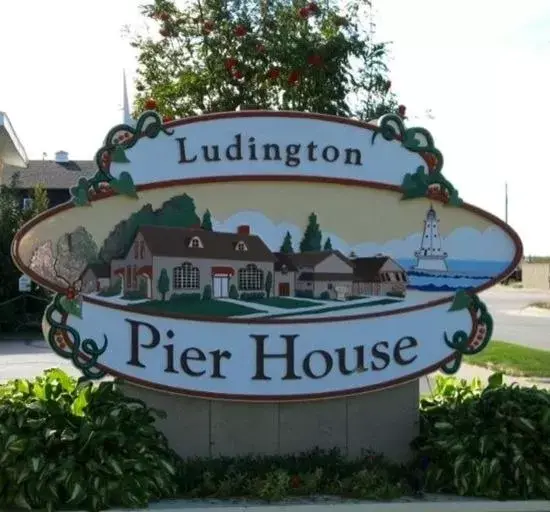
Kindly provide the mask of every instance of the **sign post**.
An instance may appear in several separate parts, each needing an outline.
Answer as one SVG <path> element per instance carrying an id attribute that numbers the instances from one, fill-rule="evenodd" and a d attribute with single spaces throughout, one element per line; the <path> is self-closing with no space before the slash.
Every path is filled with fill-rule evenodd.
<path id="1" fill-rule="evenodd" d="M 98 172 L 90 181 L 83 178 L 72 188 L 73 201 L 25 225 L 15 238 L 13 252 L 17 266 L 39 284 L 57 292 L 45 315 L 46 337 L 56 354 L 69 359 L 90 379 L 114 374 L 129 383 L 156 391 L 138 391 L 152 397 L 166 391 L 186 398 L 177 398 L 200 418 L 209 403 L 208 452 L 226 453 L 256 451 L 250 432 L 238 428 L 238 417 L 256 418 L 259 410 L 278 415 L 267 437 L 277 436 L 274 450 L 304 422 L 303 410 L 320 421 L 344 421 L 343 433 L 334 435 L 334 444 L 350 446 L 349 438 L 364 427 L 367 416 L 396 420 L 390 429 L 407 443 L 414 432 L 414 414 L 400 424 L 398 410 L 418 399 L 417 378 L 436 370 L 455 373 L 464 357 L 482 350 L 491 339 L 493 320 L 477 294 L 502 280 L 515 269 L 523 253 L 517 233 L 499 219 L 465 202 L 442 172 L 443 157 L 426 129 L 405 127 L 400 116 L 386 115 L 373 125 L 331 116 L 286 112 L 250 111 L 207 115 L 164 123 L 155 112 L 147 111 L 136 124 L 113 127 L 97 154 Z M 312 442 L 327 444 L 321 423 L 300 446 L 290 443 L 288 449 L 302 451 Z M 240 448 L 229 449 L 220 440 L 234 427 Z M 212 414 L 234 426 L 223 429 L 212 424 Z M 393 403 L 380 403 L 381 393 L 393 393 Z M 370 447 L 364 438 L 352 443 L 357 449 Z M 388 443 L 373 447 L 391 451 Z M 202 422 L 196 433 L 204 437 Z"/>

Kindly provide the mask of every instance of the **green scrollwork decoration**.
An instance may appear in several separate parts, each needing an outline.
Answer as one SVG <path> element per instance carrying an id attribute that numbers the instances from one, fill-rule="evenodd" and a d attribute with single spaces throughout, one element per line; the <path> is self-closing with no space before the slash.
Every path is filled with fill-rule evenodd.
<path id="1" fill-rule="evenodd" d="M 96 367 L 99 358 L 106 351 L 108 343 L 108 338 L 104 335 L 104 344 L 100 347 L 95 340 L 88 338 L 82 340 L 78 331 L 65 323 L 57 321 L 54 317 L 56 313 L 64 316 L 68 314 L 63 304 L 64 295 L 60 294 L 56 294 L 53 300 L 48 306 L 45 311 L 45 319 L 50 327 L 47 338 L 49 344 L 56 354 L 66 359 L 70 359 L 76 368 L 80 370 L 86 379 L 99 379 L 104 377 L 106 373 Z M 65 336 L 67 334 L 72 338 L 71 347 L 65 343 Z"/>
<path id="2" fill-rule="evenodd" d="M 465 290 L 458 290 L 449 309 L 450 312 L 468 309 L 474 320 L 472 333 L 468 333 L 462 330 L 457 331 L 449 338 L 448 334 L 444 332 L 444 343 L 455 352 L 456 357 L 449 363 L 441 367 L 442 371 L 448 374 L 456 373 L 460 367 L 463 356 L 467 356 L 477 354 L 486 348 L 492 337 L 494 324 L 491 316 L 485 304 L 477 295 L 472 294 Z"/>
<path id="3" fill-rule="evenodd" d="M 435 146 L 433 137 L 428 130 L 420 127 L 406 128 L 401 117 L 395 114 L 388 114 L 380 118 L 378 128 L 373 134 L 371 141 L 373 143 L 379 134 L 387 141 L 400 140 L 403 147 L 413 152 L 421 154 L 426 162 L 426 166 L 419 166 L 415 172 L 406 174 L 402 183 L 403 199 L 410 199 L 428 196 L 442 201 L 453 206 L 460 206 L 462 202 L 457 191 L 441 172 L 444 162 L 443 154 Z M 431 165 L 427 163 L 429 158 Z"/>
<path id="4" fill-rule="evenodd" d="M 147 111 L 140 116 L 135 127 L 127 124 L 118 125 L 111 129 L 105 138 L 104 144 L 97 152 L 95 156 L 95 163 L 98 170 L 94 176 L 90 179 L 81 178 L 75 186 L 71 188 L 72 199 L 74 204 L 78 206 L 90 205 L 90 196 L 100 192 L 108 187 L 118 194 L 126 195 L 133 198 L 137 198 L 136 188 L 130 173 L 125 171 L 117 178 L 111 174 L 111 163 L 130 163 L 125 151 L 135 146 L 142 137 L 155 138 L 161 133 L 172 136 L 173 130 L 165 128 L 161 118 L 157 112 Z"/>

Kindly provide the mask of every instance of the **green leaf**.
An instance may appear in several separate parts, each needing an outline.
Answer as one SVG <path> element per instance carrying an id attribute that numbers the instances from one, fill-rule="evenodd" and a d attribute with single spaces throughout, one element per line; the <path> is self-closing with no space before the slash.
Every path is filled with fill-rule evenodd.
<path id="1" fill-rule="evenodd" d="M 434 427 L 439 430 L 453 430 L 453 425 L 447 422 L 438 422 L 436 423 L 435 423 Z"/>
<path id="2" fill-rule="evenodd" d="M 87 386 L 86 388 L 82 389 L 76 398 L 71 405 L 71 411 L 74 415 L 79 416 L 84 416 L 84 409 L 88 406 L 91 393 L 91 387 Z"/>
<path id="3" fill-rule="evenodd" d="M 82 313 L 81 306 L 80 302 L 76 299 L 70 299 L 64 295 L 60 300 L 60 305 L 66 313 L 77 317 L 82 319 Z"/>
<path id="4" fill-rule="evenodd" d="M 134 198 L 138 198 L 135 185 L 133 180 L 131 176 L 128 172 L 122 172 L 118 179 L 113 179 L 109 184 L 113 190 L 119 194 Z"/>
<path id="5" fill-rule="evenodd" d="M 502 386 L 503 382 L 503 373 L 501 372 L 494 372 L 488 379 L 488 388 L 498 388 Z"/>
<path id="6" fill-rule="evenodd" d="M 448 311 L 457 311 L 466 309 L 470 306 L 472 302 L 472 298 L 463 290 L 458 290 L 455 295 L 451 306 Z"/>
<path id="7" fill-rule="evenodd" d="M 75 483 L 73 488 L 71 492 L 71 495 L 68 501 L 68 503 L 73 504 L 78 504 L 82 502 L 86 497 L 86 492 L 84 487 L 79 483 Z"/>
<path id="8" fill-rule="evenodd" d="M 532 434 L 530 435 L 535 435 L 537 434 L 537 430 L 534 425 L 532 421 L 526 418 L 522 417 L 516 417 L 512 419 L 512 423 L 520 429 L 527 433 Z"/>
<path id="9" fill-rule="evenodd" d="M 111 158 L 112 162 L 119 163 L 130 163 L 130 160 L 128 159 L 124 150 L 121 146 L 116 146 L 112 154 Z"/>
<path id="10" fill-rule="evenodd" d="M 32 508 L 27 499 L 23 490 L 21 489 L 16 495 L 13 501 L 17 507 L 28 510 L 31 510 Z"/>

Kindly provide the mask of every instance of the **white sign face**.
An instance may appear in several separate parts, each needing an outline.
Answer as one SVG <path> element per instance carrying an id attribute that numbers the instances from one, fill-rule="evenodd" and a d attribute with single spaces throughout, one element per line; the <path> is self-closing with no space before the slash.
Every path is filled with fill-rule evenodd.
<path id="1" fill-rule="evenodd" d="M 31 290 L 32 281 L 30 277 L 26 275 L 21 275 L 19 279 L 18 284 L 19 292 L 30 292 Z"/>
<path id="2" fill-rule="evenodd" d="M 450 182 L 441 173 L 443 158 L 429 133 L 419 128 L 406 129 L 398 116 L 388 115 L 373 125 L 328 116 L 256 111 L 203 116 L 163 124 L 155 112 L 146 112 L 133 128 L 124 124 L 111 130 L 97 156 L 98 173 L 92 180 L 82 180 L 72 189 L 73 201 L 24 226 L 15 239 L 13 251 L 17 265 L 36 282 L 57 292 L 45 315 L 46 336 L 56 354 L 69 359 L 90 378 L 113 374 L 145 386 L 199 397 L 249 401 L 299 401 L 349 395 L 396 385 L 440 368 L 450 373 L 457 370 L 463 357 L 484 349 L 492 335 L 492 319 L 477 293 L 498 282 L 515 269 L 521 257 L 521 243 L 513 230 L 493 216 L 463 202 Z"/>

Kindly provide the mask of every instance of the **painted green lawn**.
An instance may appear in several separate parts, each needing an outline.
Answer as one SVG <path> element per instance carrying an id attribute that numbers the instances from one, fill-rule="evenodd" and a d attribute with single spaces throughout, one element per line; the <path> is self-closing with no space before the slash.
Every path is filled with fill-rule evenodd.
<path id="1" fill-rule="evenodd" d="M 319 306 L 324 304 L 324 302 L 320 301 L 315 302 L 292 298 L 270 297 L 272 298 L 267 298 L 248 300 L 246 302 L 286 309 L 302 308 L 307 307 Z"/>
<path id="2" fill-rule="evenodd" d="M 174 299 L 166 301 L 156 300 L 134 305 L 136 310 L 171 313 L 178 313 L 192 315 L 201 315 L 217 317 L 236 316 L 264 312 L 263 310 L 229 302 L 219 301 L 214 299 L 208 300 L 183 300 Z"/>
<path id="3" fill-rule="evenodd" d="M 324 313 L 336 311 L 346 310 L 350 310 L 362 307 L 369 307 L 392 304 L 396 302 L 402 302 L 398 299 L 393 299 L 387 298 L 367 303 L 353 304 L 345 303 L 339 306 L 329 306 L 325 308 L 319 309 L 312 311 L 291 312 L 280 314 L 270 315 L 270 318 L 279 318 L 289 316 L 295 316 L 310 315 L 320 313 Z"/>
<path id="4" fill-rule="evenodd" d="M 484 350 L 478 354 L 470 356 L 465 359 L 465 363 L 485 367 L 512 376 L 535 377 L 543 378 L 550 377 L 550 351 L 536 349 L 501 341 L 492 340 Z"/>

